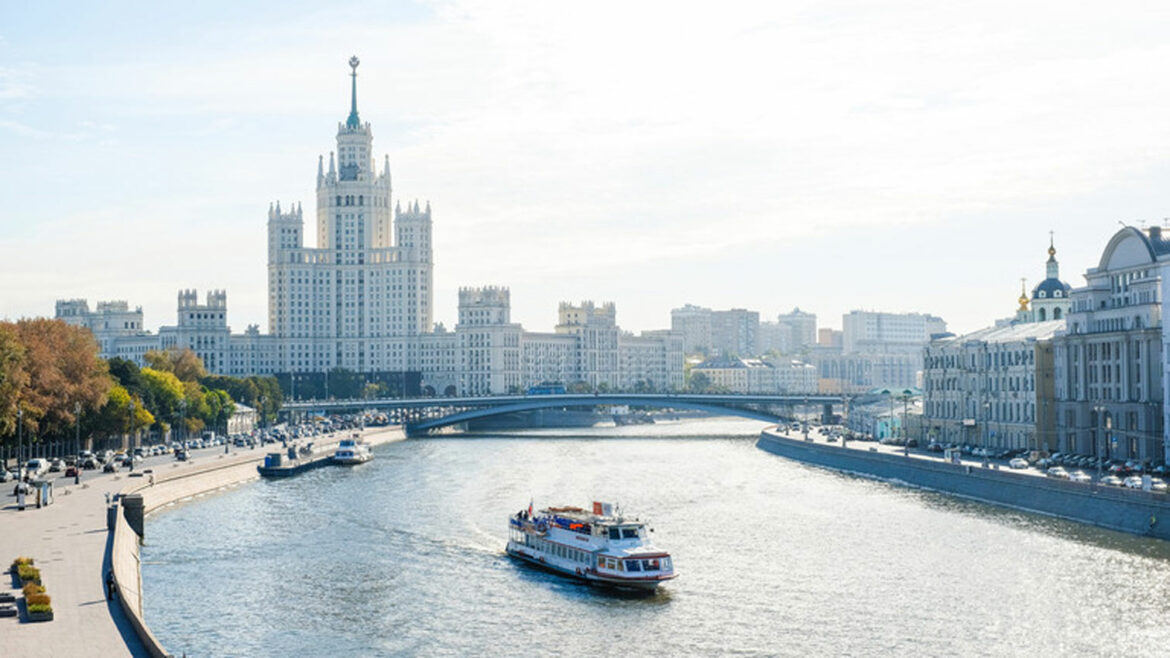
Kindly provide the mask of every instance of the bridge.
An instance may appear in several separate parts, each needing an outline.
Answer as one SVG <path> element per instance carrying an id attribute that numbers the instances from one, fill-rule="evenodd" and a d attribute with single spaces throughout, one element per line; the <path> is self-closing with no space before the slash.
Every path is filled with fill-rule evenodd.
<path id="1" fill-rule="evenodd" d="M 352 413 L 373 410 L 391 413 L 404 421 L 410 435 L 425 434 L 429 431 L 478 419 L 518 412 L 542 409 L 612 406 L 648 407 L 705 411 L 713 414 L 738 416 L 772 423 L 802 407 L 815 409 L 818 404 L 825 413 L 831 413 L 833 406 L 843 404 L 840 396 L 813 395 L 660 393 L 654 394 L 622 393 L 588 393 L 584 394 L 510 395 L 466 397 L 361 399 L 287 402 L 282 410 L 295 416 L 313 413 Z"/>

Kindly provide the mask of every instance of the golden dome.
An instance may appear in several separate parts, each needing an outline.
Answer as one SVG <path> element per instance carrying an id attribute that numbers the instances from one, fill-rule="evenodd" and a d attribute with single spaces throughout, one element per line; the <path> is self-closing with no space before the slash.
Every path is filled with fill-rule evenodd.
<path id="1" fill-rule="evenodd" d="M 1018 311 L 1028 311 L 1028 305 L 1029 299 L 1026 293 L 1026 289 L 1025 288 L 1026 284 L 1024 279 L 1021 279 L 1021 294 L 1017 301 L 1020 305 Z"/>

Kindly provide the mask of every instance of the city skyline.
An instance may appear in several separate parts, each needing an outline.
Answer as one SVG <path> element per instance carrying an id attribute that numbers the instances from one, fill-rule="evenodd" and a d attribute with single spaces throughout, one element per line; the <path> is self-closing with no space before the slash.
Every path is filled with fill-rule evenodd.
<path id="1" fill-rule="evenodd" d="M 818 14 L 813 5 L 771 9 L 732 7 L 717 15 L 624 8 L 621 22 L 597 5 L 581 9 L 404 3 L 369 16 L 364 8 L 207 7 L 128 12 L 77 9 L 76 26 L 35 7 L 9 11 L 8 29 L 0 28 L 0 145 L 7 155 L 0 183 L 8 208 L 0 270 L 7 285 L 0 317 L 50 316 L 56 298 L 123 299 L 144 309 L 150 330 L 172 321 L 178 289 L 227 289 L 232 329 L 266 323 L 265 212 L 270 201 L 311 203 L 311 158 L 329 150 L 329 129 L 349 108 L 344 62 L 354 52 L 363 58 L 361 112 L 375 126 L 379 154 L 388 153 L 396 191 L 435 205 L 435 320 L 453 325 L 459 287 L 502 284 L 512 290 L 514 320 L 535 331 L 552 327 L 559 301 L 614 301 L 621 326 L 632 330 L 668 328 L 671 309 L 685 305 L 758 310 L 765 321 L 798 306 L 833 328 L 850 309 L 935 313 L 961 334 L 1011 314 L 1020 276 L 1037 283 L 1051 229 L 1068 281 L 1078 288 L 1101 243 L 1123 220 L 1137 224 L 1166 213 L 1161 181 L 1168 124 L 1155 110 L 1167 94 L 1156 16 L 1140 27 L 1088 14 L 1054 27 L 1042 12 L 928 16 L 913 12 Z M 612 30 L 605 49 L 595 49 L 592 33 Z"/>

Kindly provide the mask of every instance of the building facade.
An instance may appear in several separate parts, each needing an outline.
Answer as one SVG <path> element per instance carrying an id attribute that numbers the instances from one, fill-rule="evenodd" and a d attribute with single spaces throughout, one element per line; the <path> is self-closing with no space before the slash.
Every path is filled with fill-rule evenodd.
<path id="1" fill-rule="evenodd" d="M 1107 245 L 1097 266 L 1085 272 L 1086 286 L 1072 290 L 1066 332 L 1055 340 L 1055 362 L 1058 450 L 1106 458 L 1164 461 L 1170 457 L 1165 448 L 1165 343 L 1162 301 L 1167 278 L 1162 275 L 1170 252 L 1170 243 L 1163 239 L 1160 226 L 1144 231 L 1131 226 L 1118 231 Z"/>

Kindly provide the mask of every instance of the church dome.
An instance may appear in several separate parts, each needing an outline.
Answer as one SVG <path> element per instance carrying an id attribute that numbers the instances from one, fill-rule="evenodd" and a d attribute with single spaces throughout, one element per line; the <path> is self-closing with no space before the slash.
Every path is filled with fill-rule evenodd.
<path id="1" fill-rule="evenodd" d="M 1067 299 L 1071 290 L 1070 285 L 1054 278 L 1048 278 L 1037 285 L 1033 290 L 1032 299 Z"/>

